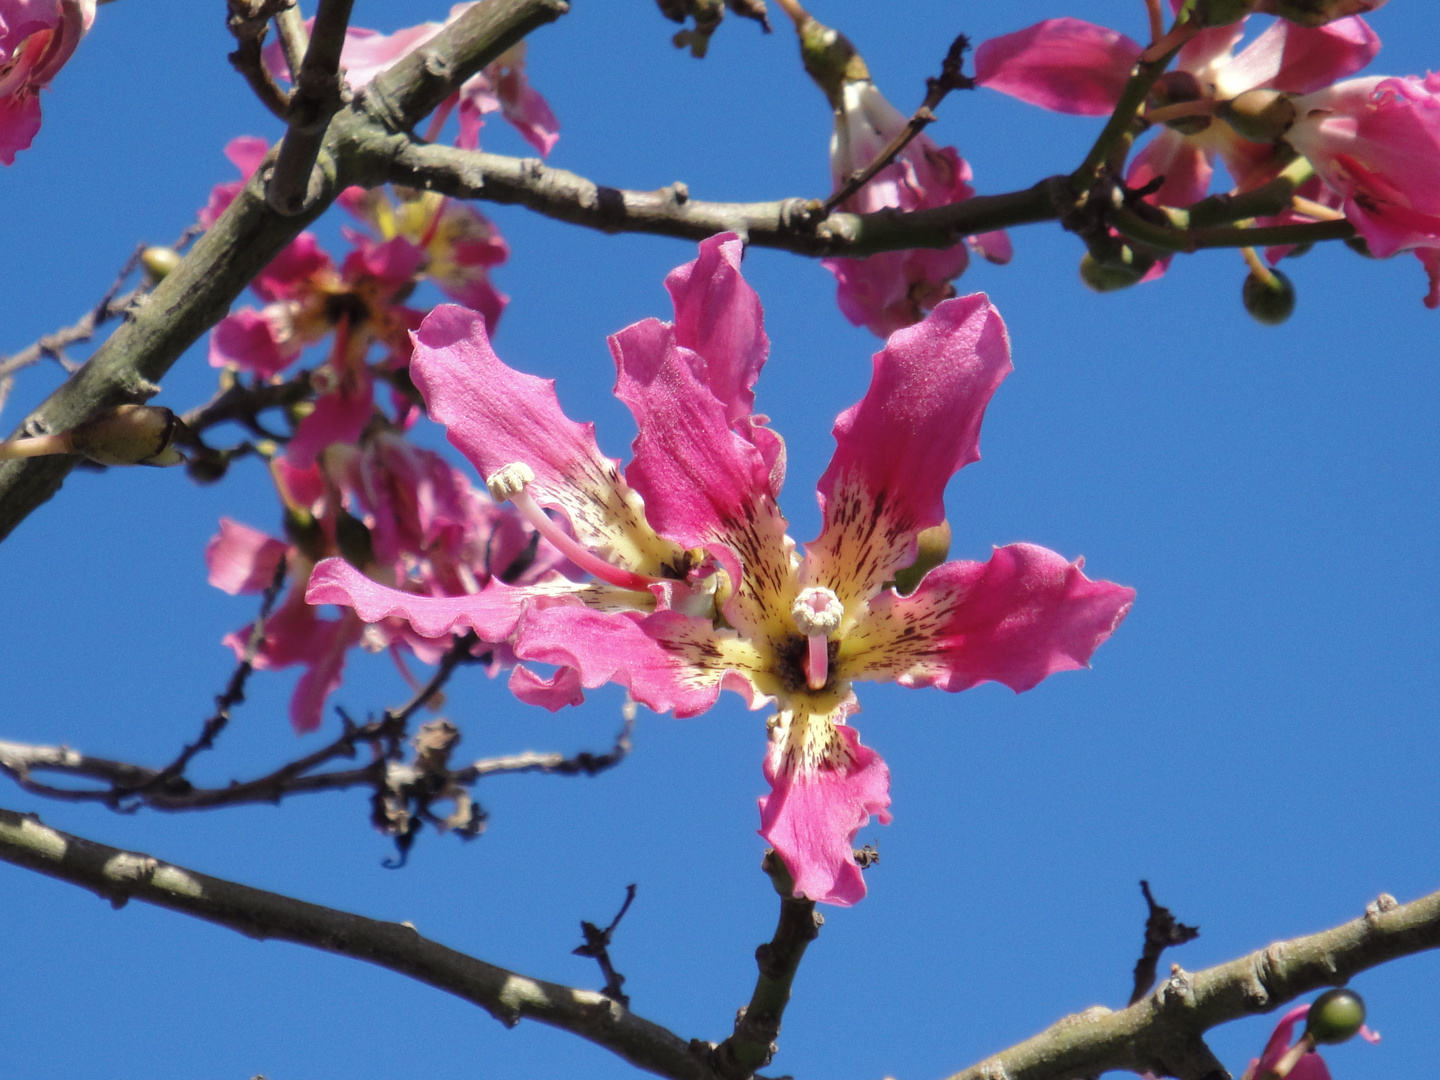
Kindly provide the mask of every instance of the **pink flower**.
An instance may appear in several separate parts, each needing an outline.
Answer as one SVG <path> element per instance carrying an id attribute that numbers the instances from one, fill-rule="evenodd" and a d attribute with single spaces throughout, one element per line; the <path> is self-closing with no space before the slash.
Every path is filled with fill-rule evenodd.
<path id="1" fill-rule="evenodd" d="M 837 300 L 842 312 L 854 325 L 863 325 L 881 337 L 918 321 L 941 300 L 956 295 L 950 282 L 968 267 L 967 244 L 991 261 L 1005 263 L 1012 257 L 1009 239 L 1002 231 L 977 236 L 946 250 L 922 249 L 881 253 L 861 259 L 827 259 L 822 263 L 838 278 Z M 972 197 L 971 169 L 953 147 L 940 147 L 922 133 L 841 208 L 856 213 L 869 213 L 889 208 L 911 211 L 949 205 Z M 830 151 L 832 179 L 837 190 L 854 171 L 866 167 L 907 124 L 907 119 L 885 99 L 870 79 L 846 80 L 840 90 Z"/>
<path id="2" fill-rule="evenodd" d="M 79 42 L 92 25 L 95 15 L 95 0 L 0 0 L 0 164 L 13 165 L 16 153 L 29 148 L 42 123 L 38 96 L 40 89 L 47 86 L 72 55 Z"/>
<path id="3" fill-rule="evenodd" d="M 1429 272 L 1432 286 L 1425 303 L 1434 308 L 1438 302 L 1437 253 L 1440 245 L 1440 109 L 1440 73 L 1425 77 L 1352 79 L 1293 99 L 1298 117 L 1283 138 L 1310 161 L 1326 184 L 1343 200 L 1343 210 L 1378 258 L 1413 249 Z"/>
<path id="4" fill-rule="evenodd" d="M 436 110 L 431 138 L 458 104 L 460 132 L 456 145 L 466 149 L 478 149 L 478 137 L 484 115 L 497 111 L 543 156 L 547 156 L 559 138 L 559 123 L 543 97 L 530 86 L 525 71 L 526 43 L 522 40 L 464 83 L 461 88 Z M 365 28 L 349 27 L 341 57 L 347 83 L 353 90 L 362 88 L 405 55 L 430 41 L 447 25 L 463 15 L 474 3 L 461 3 L 453 6 L 445 23 L 428 22 L 386 35 Z M 278 41 L 265 48 L 265 62 L 276 76 L 290 78 Z"/>
<path id="5" fill-rule="evenodd" d="M 417 249 L 421 263 L 419 272 L 430 278 L 441 290 L 461 304 L 482 314 L 491 333 L 509 300 L 489 279 L 489 269 L 508 260 L 509 247 L 491 222 L 471 206 L 432 192 L 410 192 L 392 201 L 383 190 L 350 187 L 338 199 L 345 208 L 370 227 L 383 242 L 401 237 Z M 374 242 L 350 232 L 351 240 L 363 245 Z"/>
<path id="6" fill-rule="evenodd" d="M 1275 1028 L 1260 1058 L 1251 1060 L 1246 1076 L 1256 1077 L 1273 1068 L 1291 1047 L 1294 1026 L 1307 1017 L 1311 1006 L 1306 1004 L 1295 1007 L 1284 1015 Z M 1313 1049 L 1301 1056 L 1288 1073 L 1287 1080 L 1331 1080 L 1331 1075 L 1322 1057 Z M 1379 1036 L 1362 1024 L 1358 1032 L 1360 1036 L 1373 1044 L 1379 1042 Z"/>
<path id="7" fill-rule="evenodd" d="M 1076 563 L 1029 543 L 996 549 L 988 563 L 952 561 L 930 571 L 910 595 L 899 595 L 891 579 L 916 561 L 918 533 L 944 519 L 943 492 L 952 473 L 978 457 L 978 431 L 989 397 L 1010 369 L 1004 324 L 983 295 L 944 301 L 919 325 L 896 332 L 875 359 L 871 390 L 835 423 L 837 451 L 819 486 L 825 527 L 800 558 L 775 500 L 783 477 L 783 445 L 754 411 L 753 385 L 769 351 L 759 300 L 740 274 L 741 242 L 724 235 L 701 243 L 699 259 L 669 275 L 676 321 L 643 320 L 610 338 L 618 373 L 616 391 L 639 423 L 633 459 L 624 473 L 598 450 L 592 428 L 564 417 L 551 383 L 510 369 L 493 354 L 479 316 L 454 306 L 437 307 L 417 332 L 411 373 L 431 412 L 497 495 L 508 496 L 548 539 L 597 579 L 583 585 L 554 575 L 522 588 L 493 582 L 473 597 L 421 598 L 384 588 L 335 559 L 317 566 L 307 599 L 351 606 L 366 623 L 397 616 L 428 637 L 470 626 L 485 640 L 509 642 L 519 660 L 556 665 L 586 688 L 617 681 L 651 709 L 687 717 L 708 710 L 726 687 L 755 707 L 774 702 L 765 770 L 772 792 L 760 800 L 762 833 L 784 859 L 800 896 L 848 906 L 866 890 L 851 850 L 855 833 L 874 815 L 888 822 L 888 769 L 847 722 L 859 707 L 851 684 L 867 679 L 957 691 L 991 679 L 1023 691 L 1055 671 L 1082 667 L 1131 607 L 1133 590 L 1087 579 Z M 574 533 L 564 533 L 542 507 L 558 510 Z"/>
<path id="8" fill-rule="evenodd" d="M 1299 93 L 1314 91 L 1362 68 L 1378 53 L 1379 39 L 1359 17 L 1347 17 L 1315 29 L 1278 19 L 1237 56 L 1233 51 L 1244 32 L 1244 21 L 1200 32 L 1180 50 L 1175 71 L 1163 76 L 1157 87 L 1166 102 L 1228 100 L 1250 89 L 1266 88 Z M 982 43 L 975 54 L 976 83 L 1053 111 L 1092 116 L 1108 115 L 1114 108 L 1142 46 L 1122 34 L 1073 18 L 1056 18 Z M 1261 183 L 1285 163 L 1272 146 L 1246 141 L 1222 122 L 1201 114 L 1170 121 L 1133 159 L 1126 180 L 1135 189 L 1163 177 L 1163 184 L 1147 198 L 1158 204 L 1181 207 L 1192 205 L 1209 193 L 1215 158 L 1220 157 L 1238 187 L 1246 189 Z"/>

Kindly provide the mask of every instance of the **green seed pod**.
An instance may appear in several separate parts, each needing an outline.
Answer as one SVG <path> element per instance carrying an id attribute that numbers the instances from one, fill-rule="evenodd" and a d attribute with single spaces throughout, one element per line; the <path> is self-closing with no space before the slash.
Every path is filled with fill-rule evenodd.
<path id="1" fill-rule="evenodd" d="M 1094 291 L 1104 293 L 1127 288 L 1139 282 L 1145 273 L 1132 264 L 1118 263 L 1103 263 L 1088 252 L 1080 260 L 1079 274 L 1082 281 Z"/>
<path id="2" fill-rule="evenodd" d="M 1281 138 L 1293 125 L 1297 114 L 1290 95 L 1270 89 L 1256 89 L 1244 92 L 1228 102 L 1219 103 L 1218 114 L 1238 134 L 1246 140 L 1259 143 L 1272 143 Z"/>
<path id="3" fill-rule="evenodd" d="M 1350 990 L 1339 987 L 1325 992 L 1314 1000 L 1307 1017 L 1306 1033 L 1318 1044 L 1338 1044 L 1348 1040 L 1358 1033 L 1366 1018 L 1366 1010 L 1362 997 Z"/>
<path id="4" fill-rule="evenodd" d="M 1266 325 L 1278 325 L 1286 321 L 1293 313 L 1296 303 L 1296 292 L 1288 277 L 1277 270 L 1270 270 L 1271 280 L 1267 282 L 1253 273 L 1246 276 L 1242 291 L 1242 299 L 1246 310 L 1259 322 Z"/>

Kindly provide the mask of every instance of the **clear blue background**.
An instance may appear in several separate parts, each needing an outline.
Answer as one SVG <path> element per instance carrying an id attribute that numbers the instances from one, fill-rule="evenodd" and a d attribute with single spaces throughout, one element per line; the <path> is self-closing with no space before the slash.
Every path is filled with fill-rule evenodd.
<path id="1" fill-rule="evenodd" d="M 834 910 L 801 970 L 772 1073 L 830 1080 L 942 1077 L 1091 1004 L 1123 1005 L 1142 934 L 1141 877 L 1203 937 L 1168 957 L 1194 970 L 1358 916 L 1381 890 L 1408 900 L 1440 887 L 1436 724 L 1437 329 L 1414 258 L 1373 263 L 1333 244 L 1286 265 L 1301 293 L 1296 318 L 1280 329 L 1258 326 L 1238 304 L 1244 265 L 1234 251 L 1180 259 L 1161 283 L 1098 297 L 1077 282 L 1078 242 L 1051 225 L 1015 229 L 1012 265 L 973 267 L 960 287 L 989 292 L 1010 325 L 1016 371 L 997 394 L 982 435 L 984 456 L 949 488 L 956 557 L 986 558 L 990 545 L 1024 539 L 1087 558 L 1090 573 L 1137 587 L 1136 609 L 1088 672 L 1062 674 L 1023 696 L 992 685 L 957 696 L 866 685 L 857 726 L 893 769 L 894 825 L 861 832 L 883 852 L 866 902 Z M 534 976 L 598 988 L 596 965 L 572 955 L 580 919 L 608 921 L 630 881 L 640 890 L 612 951 L 637 1011 L 688 1037 L 723 1038 L 754 983 L 753 947 L 772 933 L 777 903 L 758 867 L 763 719 L 729 697 L 707 715 L 682 722 L 641 712 L 632 758 L 598 779 L 499 778 L 478 787 L 491 828 L 472 844 L 425 834 L 405 871 L 381 869 L 391 845 L 369 826 L 363 792 L 209 814 L 123 816 L 31 798 L 0 783 L 0 805 L 39 812 L 56 826 L 259 887 L 416 926 L 439 941 Z M 0 865 L 0 1075 L 26 1080 L 395 1077 L 633 1075 L 628 1064 L 569 1035 L 529 1023 L 509 1032 L 470 1005 L 385 971 L 281 943 L 264 943 L 138 903 L 119 911 L 72 886 Z M 201 552 L 222 513 L 276 532 L 279 515 L 262 470 L 251 461 L 213 488 L 195 488 L 180 469 L 78 473 L 0 548 L 0 735 L 159 765 L 194 735 L 233 665 L 219 638 L 252 618 L 254 603 L 208 587 Z M 220 151 L 234 135 L 280 133 L 230 68 L 220 0 L 124 0 L 101 8 L 95 29 L 44 99 L 44 130 L 0 180 L 6 219 L 0 268 L 0 353 L 71 322 L 100 296 L 137 241 L 170 242 L 231 168 Z M 530 74 L 564 124 L 552 163 L 613 185 L 648 189 L 683 179 L 696 198 L 755 199 L 826 193 L 829 109 L 798 66 L 793 32 L 728 19 L 703 62 L 676 50 L 653 3 L 576 0 L 574 13 L 531 37 Z M 495 279 L 513 298 L 495 342 L 512 366 L 556 377 L 570 415 L 595 419 L 606 451 L 623 457 L 634 428 L 613 397 L 605 335 L 643 316 L 669 317 L 662 276 L 695 250 L 679 240 L 603 236 L 501 206 L 489 209 L 514 251 Z M 791 452 L 785 507 L 801 540 L 819 527 L 811 487 L 830 455 L 833 416 L 863 393 L 877 340 L 841 319 L 828 272 L 800 257 L 756 250 L 744 268 L 764 301 L 773 354 L 759 396 Z M 815 15 L 852 36 L 887 95 L 908 111 L 957 31 L 981 40 L 1053 15 L 1072 14 L 1145 36 L 1142 2 L 814 0 Z M 966 154 L 981 192 L 1012 190 L 1077 164 L 1100 122 L 1050 115 L 984 91 L 948 99 L 932 134 Z M 1440 1046 L 1440 961 L 1425 955 L 1357 978 L 1384 1043 L 1327 1052 L 1337 1078 L 1430 1075 Z M 451 686 L 446 714 L 464 729 L 463 754 L 607 747 L 620 721 L 621 694 L 604 690 L 559 716 L 515 704 L 502 685 L 469 670 Z M 317 744 L 288 730 L 289 673 L 259 675 L 233 727 L 193 773 L 208 784 L 256 774 Z M 1371 19 L 1385 43 L 1377 71 L 1422 74 L 1440 55 L 1440 17 L 1432 5 L 1395 0 Z M 357 654 L 336 701 L 358 714 L 403 701 L 406 691 L 387 659 Z M 171 371 L 158 402 L 189 409 L 214 389 L 202 342 Z M 358 0 L 353 22 L 387 31 L 444 14 L 441 3 Z M 1274 1022 L 1259 1017 L 1215 1031 L 1211 1043 L 1237 1076 Z M 24 371 L 0 421 L 8 429 L 61 378 L 53 365 Z M 498 120 L 482 134 L 489 150 L 529 152 Z M 339 246 L 333 215 L 319 230 Z"/>

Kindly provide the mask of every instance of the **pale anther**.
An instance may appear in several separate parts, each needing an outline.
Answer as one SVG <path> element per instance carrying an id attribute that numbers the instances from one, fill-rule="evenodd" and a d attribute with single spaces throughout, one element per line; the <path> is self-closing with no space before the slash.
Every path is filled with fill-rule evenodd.
<path id="1" fill-rule="evenodd" d="M 524 462 L 515 462 L 506 465 L 490 475 L 486 480 L 486 485 L 492 498 L 499 502 L 505 502 L 524 490 L 526 486 L 535 480 L 535 472 Z"/>
<path id="2" fill-rule="evenodd" d="M 838 630 L 844 613 L 843 604 L 832 590 L 822 587 L 808 587 L 801 590 L 792 609 L 792 616 L 800 633 L 807 637 L 821 636 L 826 637 Z"/>

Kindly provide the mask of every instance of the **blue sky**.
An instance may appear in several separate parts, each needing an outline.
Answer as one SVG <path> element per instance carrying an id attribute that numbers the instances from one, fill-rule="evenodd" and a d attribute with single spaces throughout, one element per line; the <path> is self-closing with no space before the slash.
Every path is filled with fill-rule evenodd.
<path id="1" fill-rule="evenodd" d="M 1123 1005 L 1142 933 L 1141 877 L 1202 937 L 1169 957 L 1193 970 L 1358 916 L 1381 890 L 1409 900 L 1440 887 L 1437 753 L 1437 329 L 1414 258 L 1370 262 L 1335 244 L 1286 265 L 1301 299 L 1283 328 L 1260 327 L 1239 306 L 1243 261 L 1232 251 L 1179 259 L 1162 282 L 1100 297 L 1078 283 L 1079 243 L 1052 225 L 1015 230 L 1012 264 L 973 266 L 959 287 L 988 292 L 1008 322 L 1016 367 L 989 409 L 979 461 L 948 489 L 955 557 L 987 558 L 990 545 L 1026 539 L 1087 560 L 1087 572 L 1136 587 L 1136 609 L 1087 671 L 1063 674 L 1022 696 L 991 685 L 957 695 L 866 685 L 856 725 L 892 767 L 895 824 L 861 832 L 883 853 L 862 905 L 834 910 L 806 957 L 770 1074 L 832 1080 L 942 1077 L 1091 1004 Z M 359 792 L 202 815 L 126 817 L 38 800 L 0 784 L 0 806 L 37 811 L 52 825 L 234 880 L 385 919 L 407 919 L 441 942 L 538 977 L 598 988 L 594 963 L 571 956 L 581 919 L 606 922 L 633 881 L 639 894 L 612 951 L 637 1011 L 689 1037 L 723 1038 L 754 983 L 753 948 L 773 932 L 776 901 L 758 868 L 763 720 L 730 696 L 706 716 L 682 721 L 641 712 L 631 759 L 598 779 L 501 778 L 479 786 L 490 830 L 471 844 L 426 834 L 402 872 L 380 867 L 389 850 Z M 380 1078 L 422 1065 L 433 1076 L 631 1076 L 630 1066 L 572 1037 L 527 1023 L 509 1032 L 472 1007 L 389 973 L 132 904 L 121 912 L 73 887 L 0 865 L 0 1074 L 32 1080 L 81 1077 Z M 253 603 L 209 588 L 201 552 L 222 514 L 274 531 L 279 517 L 265 476 L 254 463 L 203 489 L 174 469 L 79 474 L 1 546 L 0 738 L 67 743 L 91 753 L 157 765 L 193 736 L 232 667 L 219 638 L 253 616 Z M 0 198 L 10 214 L 0 266 L 0 355 L 72 321 L 101 295 L 137 241 L 169 242 L 232 169 L 220 151 L 234 135 L 280 133 L 228 66 L 222 4 L 124 0 L 102 7 L 95 29 L 44 99 L 45 125 L 35 145 L 0 175 Z M 683 179 L 695 197 L 740 200 L 826 193 L 829 109 L 799 68 L 792 32 L 727 21 L 704 62 L 675 50 L 653 4 L 576 1 L 573 13 L 531 37 L 530 74 L 563 123 L 552 163 L 617 186 L 649 189 Z M 602 448 L 623 458 L 634 427 L 613 397 L 606 335 L 644 316 L 669 317 L 663 274 L 693 256 L 693 244 L 586 232 L 508 207 L 486 207 L 514 249 L 495 279 L 512 298 L 494 343 L 512 366 L 555 378 L 569 414 L 596 421 Z M 790 447 L 784 506 L 801 541 L 819 529 L 811 488 L 829 459 L 833 417 L 863 393 L 878 340 L 839 316 L 829 273 L 808 259 L 757 250 L 744 269 L 763 300 L 773 348 L 758 400 Z M 979 40 L 1066 13 L 1144 36 L 1142 2 L 815 0 L 813 13 L 851 36 L 892 101 L 909 110 L 956 32 Z M 984 91 L 948 99 L 932 134 L 969 158 L 981 193 L 1011 190 L 1078 164 L 1100 121 L 1053 116 Z M 607 689 L 559 716 L 516 704 L 500 684 L 469 670 L 451 686 L 446 714 L 464 730 L 463 755 L 609 746 L 623 697 Z M 1355 980 L 1385 1041 L 1328 1052 L 1336 1078 L 1426 1074 L 1440 1049 L 1436 957 L 1416 957 Z M 207 784 L 254 774 L 311 748 L 285 722 L 293 674 L 261 674 L 220 748 L 195 765 Z M 1435 63 L 1440 17 L 1430 5 L 1394 0 L 1370 20 L 1385 43 L 1375 71 L 1421 74 Z M 358 656 L 336 701 L 357 715 L 403 701 L 405 688 L 385 658 Z M 175 366 L 158 401 L 185 410 L 214 390 L 202 343 Z M 357 0 L 354 23 L 388 31 L 443 14 L 443 5 Z M 1237 1076 L 1274 1022 L 1260 1017 L 1215 1031 L 1211 1045 Z M 0 419 L 9 428 L 60 379 L 54 367 L 25 371 Z M 488 150 L 528 154 L 515 134 L 492 122 L 481 136 Z M 335 216 L 318 230 L 339 249 Z"/>

